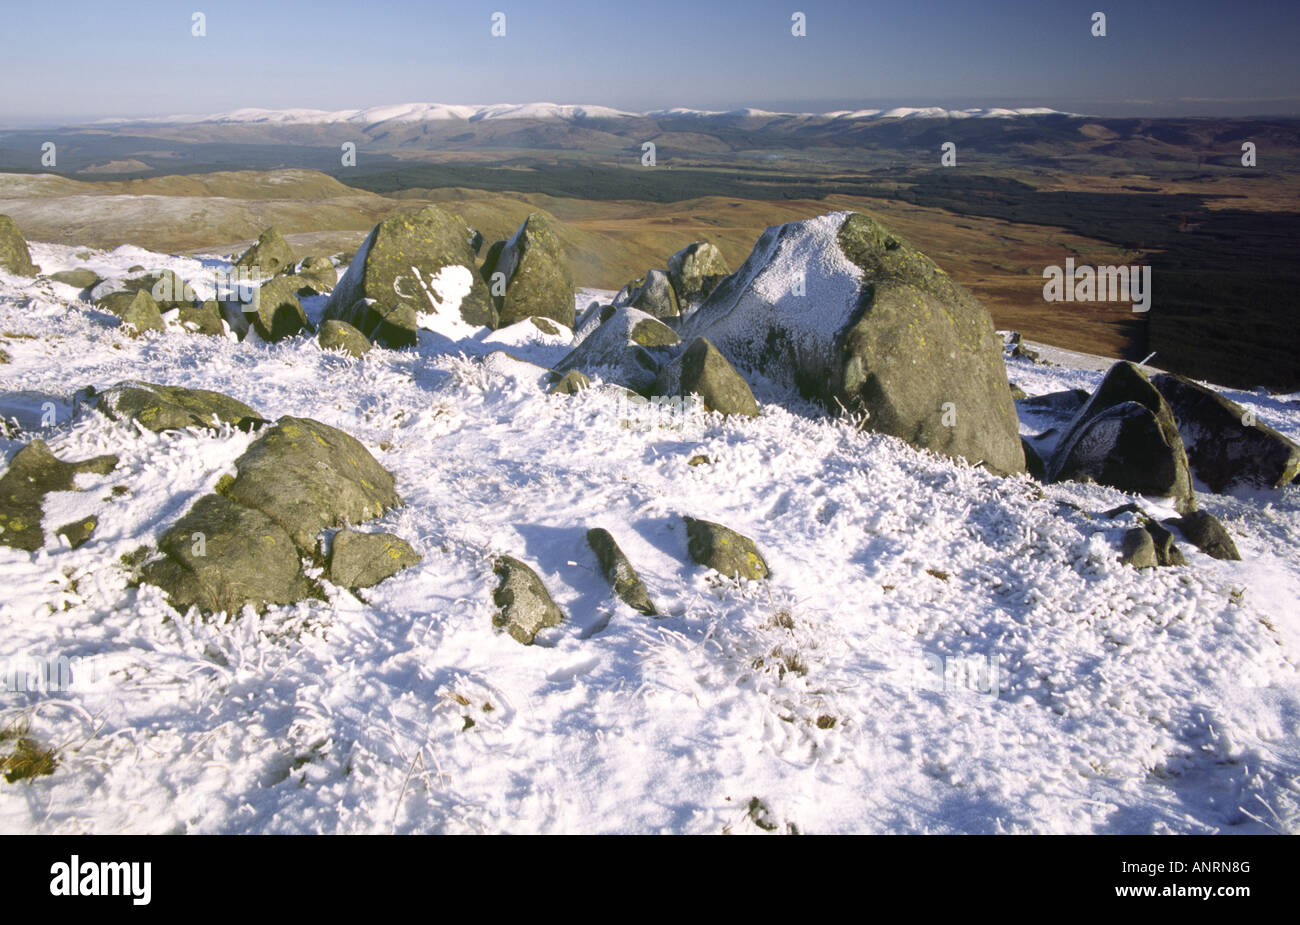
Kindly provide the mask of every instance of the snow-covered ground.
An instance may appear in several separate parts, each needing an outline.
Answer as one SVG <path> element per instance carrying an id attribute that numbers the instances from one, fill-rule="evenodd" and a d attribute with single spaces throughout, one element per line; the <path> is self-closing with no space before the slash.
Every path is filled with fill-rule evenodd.
<path id="1" fill-rule="evenodd" d="M 1139 572 L 1118 564 L 1119 537 L 1133 520 L 1098 516 L 1131 498 L 1101 486 L 1000 478 L 833 420 L 768 404 L 754 421 L 671 413 L 632 419 L 614 389 L 548 396 L 529 367 L 486 354 L 499 347 L 543 365 L 557 362 L 569 345 L 525 323 L 491 335 L 456 325 L 423 332 L 417 350 L 376 350 L 360 361 L 320 351 L 310 335 L 270 345 L 169 332 L 132 341 L 64 285 L 0 276 L 0 417 L 14 417 L 27 432 L 0 442 L 6 457 L 35 433 L 67 460 L 116 452 L 118 470 L 46 498 L 46 530 L 93 510 L 100 524 L 89 544 L 27 553 L 0 546 L 0 661 L 79 659 L 71 691 L 0 693 L 0 728 L 18 723 L 59 751 L 55 774 L 0 787 L 0 830 L 11 832 L 1264 832 L 1300 826 L 1300 488 L 1232 497 L 1200 493 L 1201 505 L 1225 521 L 1246 561 L 1215 561 L 1182 542 L 1189 566 Z M 71 416 L 73 391 L 130 378 L 220 390 L 271 416 L 308 415 L 357 436 L 394 475 L 406 505 L 377 523 L 414 543 L 424 561 L 357 598 L 348 592 L 223 623 L 175 614 L 155 587 L 128 588 L 118 558 L 154 538 L 230 468 L 251 437 L 238 431 L 143 434 L 92 412 Z M 569 619 L 527 648 L 493 629 L 491 556 L 501 552 L 532 563 Z M 690 563 L 681 515 L 722 522 L 754 538 L 773 569 L 770 582 L 739 586 Z M 589 527 L 607 527 L 643 577 L 664 618 L 646 618 L 613 598 L 584 539 Z M 158 257 L 130 247 L 77 260 L 73 248 L 36 244 L 32 256 L 47 272 L 85 264 L 106 274 L 138 263 L 196 279 L 222 261 Z M 1099 370 L 1011 360 L 1008 375 L 1031 394 L 1098 383 Z M 1297 397 L 1231 392 L 1265 422 L 1300 437 Z"/>

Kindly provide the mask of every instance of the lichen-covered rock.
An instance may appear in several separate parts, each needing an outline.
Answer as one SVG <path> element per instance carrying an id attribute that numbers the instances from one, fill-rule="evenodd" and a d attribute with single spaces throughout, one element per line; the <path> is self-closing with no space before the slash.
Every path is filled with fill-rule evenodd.
<path id="1" fill-rule="evenodd" d="M 226 333 L 223 310 L 220 302 L 214 299 L 209 299 L 197 305 L 183 306 L 179 308 L 177 321 L 188 331 L 202 335 L 224 337 Z"/>
<path id="2" fill-rule="evenodd" d="M 261 511 L 282 527 L 302 551 L 311 552 L 319 531 L 346 523 L 359 524 L 401 504 L 391 474 L 383 468 L 357 439 L 312 419 L 284 416 L 273 426 L 265 429 L 236 462 L 237 476 L 218 490 L 232 501 Z"/>
<path id="3" fill-rule="evenodd" d="M 1240 554 L 1228 531 L 1216 517 L 1204 511 L 1195 511 L 1167 522 L 1177 527 L 1198 549 L 1216 559 L 1235 561 L 1241 561 Z"/>
<path id="4" fill-rule="evenodd" d="M 42 524 L 44 495 L 53 491 L 70 491 L 75 489 L 75 476 L 80 473 L 106 474 L 116 468 L 117 456 L 106 455 L 75 462 L 59 460 L 42 440 L 35 439 L 18 450 L 12 458 L 6 471 L 0 478 L 0 545 L 33 552 L 45 545 Z"/>
<path id="5" fill-rule="evenodd" d="M 308 293 L 323 294 L 332 292 L 338 281 L 338 273 L 332 261 L 326 257 L 313 256 L 304 259 L 291 267 L 290 275 L 300 283 L 299 293 L 303 293 L 305 289 Z"/>
<path id="6" fill-rule="evenodd" d="M 740 270 L 722 280 L 679 330 L 683 339 L 706 336 L 739 371 L 751 370 L 836 410 L 840 406 L 867 414 L 865 426 L 944 455 L 961 457 L 1000 473 L 1022 472 L 1025 466 L 1015 408 L 1009 392 L 1001 342 L 984 307 L 933 262 L 872 219 L 857 213 L 836 213 L 767 229 Z"/>
<path id="7" fill-rule="evenodd" d="M 136 292 L 121 292 L 110 294 L 96 303 L 101 308 L 118 316 L 121 328 L 134 337 L 149 331 L 161 332 L 165 330 L 159 306 L 147 290 L 141 290 Z"/>
<path id="8" fill-rule="evenodd" d="M 1158 563 L 1156 548 L 1154 541 L 1150 533 L 1144 527 L 1134 527 L 1125 532 L 1122 539 L 1121 556 L 1121 563 L 1139 569 L 1157 567 Z"/>
<path id="9" fill-rule="evenodd" d="M 501 249 L 489 274 L 489 285 L 494 274 L 501 273 L 505 284 L 505 294 L 497 300 L 500 326 L 506 326 L 529 317 L 536 316 L 553 319 L 571 329 L 574 325 L 574 284 L 562 247 L 546 220 L 540 213 L 531 213 Z"/>
<path id="10" fill-rule="evenodd" d="M 591 384 L 587 376 L 578 370 L 569 370 L 562 375 L 551 387 L 549 391 L 554 394 L 561 394 L 568 395 L 575 394 L 579 391 L 590 388 Z"/>
<path id="11" fill-rule="evenodd" d="M 693 341 L 680 358 L 662 370 L 656 385 L 656 391 L 662 394 L 699 395 L 707 409 L 727 415 L 754 417 L 761 413 L 748 384 L 727 360 L 706 338 L 700 337 Z"/>
<path id="12" fill-rule="evenodd" d="M 329 318 L 321 324 L 318 334 L 318 343 L 322 350 L 338 350 L 356 358 L 363 356 L 373 348 L 370 341 L 358 330 L 348 323 Z"/>
<path id="13" fill-rule="evenodd" d="M 381 222 L 372 231 L 333 290 L 324 310 L 324 317 L 348 322 L 374 342 L 393 348 L 413 346 L 417 341 L 420 314 L 445 314 L 475 325 L 497 327 L 497 312 L 483 280 L 478 276 L 464 221 L 432 206 L 415 213 L 400 215 Z"/>
<path id="14" fill-rule="evenodd" d="M 273 276 L 294 263 L 295 257 L 291 247 L 274 227 L 268 227 L 259 236 L 256 242 L 238 258 L 234 266 L 255 271 L 261 277 Z"/>
<path id="15" fill-rule="evenodd" d="M 1295 479 L 1300 470 L 1300 445 L 1251 416 L 1245 408 L 1213 390 L 1180 376 L 1160 373 L 1152 378 L 1152 383 L 1169 403 L 1185 446 L 1192 473 L 1217 494 L 1237 486 L 1261 488 L 1279 488 Z"/>
<path id="16" fill-rule="evenodd" d="M 1180 514 L 1194 510 L 1196 505 L 1187 458 L 1172 411 L 1160 393 L 1134 364 L 1122 361 L 1111 367 L 1101 384 L 1077 414 L 1059 442 L 1049 466 L 1048 477 L 1051 481 L 1088 478 L 1124 491 L 1171 498 Z"/>
<path id="17" fill-rule="evenodd" d="M 666 272 L 656 269 L 651 269 L 640 279 L 628 284 L 615 300 L 618 307 L 629 306 L 659 319 L 674 318 L 681 314 L 679 300 Z"/>
<path id="18" fill-rule="evenodd" d="M 618 597 L 631 608 L 649 616 L 657 616 L 657 610 L 650 598 L 644 584 L 627 558 L 608 531 L 602 528 L 592 528 L 587 533 L 587 541 L 595 554 L 605 577 Z"/>
<path id="19" fill-rule="evenodd" d="M 494 561 L 494 572 L 500 581 L 492 597 L 498 611 L 494 617 L 494 625 L 507 631 L 512 638 L 525 645 L 532 645 L 539 630 L 559 625 L 563 622 L 563 614 L 554 602 L 542 581 L 528 565 L 512 557 L 500 556 Z"/>
<path id="20" fill-rule="evenodd" d="M 76 269 L 60 271 L 50 274 L 50 280 L 71 286 L 79 290 L 86 290 L 92 288 L 102 281 L 101 277 L 93 271 L 85 268 L 76 268 Z"/>
<path id="21" fill-rule="evenodd" d="M 668 262 L 668 275 L 679 302 L 685 305 L 698 302 L 709 295 L 719 282 L 731 273 L 724 258 L 717 246 L 707 242 L 696 242 L 672 255 Z"/>
<path id="22" fill-rule="evenodd" d="M 0 270 L 19 276 L 35 276 L 39 269 L 31 260 L 29 248 L 17 225 L 9 216 L 0 214 Z"/>
<path id="23" fill-rule="evenodd" d="M 269 604 L 289 604 L 310 596 L 312 588 L 301 572 L 300 553 L 288 533 L 266 514 L 213 493 L 199 498 L 188 513 L 167 530 L 158 542 L 162 556 L 145 564 L 140 572 L 143 580 L 164 590 L 171 604 L 182 612 L 194 605 L 204 612 L 237 615 L 246 604 L 260 610 Z"/>
<path id="24" fill-rule="evenodd" d="M 334 535 L 328 565 L 328 580 L 339 586 L 353 589 L 372 587 L 404 569 L 418 564 L 422 558 L 405 540 L 388 533 L 363 533 L 345 528 Z"/>
<path id="25" fill-rule="evenodd" d="M 768 578 L 770 570 L 754 541 L 722 525 L 685 516 L 688 538 L 688 552 L 693 560 L 726 576 L 755 580 Z"/>
<path id="26" fill-rule="evenodd" d="M 653 387 L 660 369 L 671 357 L 671 347 L 681 343 L 676 333 L 660 321 L 633 308 L 621 308 L 588 336 L 555 366 L 557 372 L 579 369 L 588 374 L 600 373 L 604 378 L 644 394 Z"/>
<path id="27" fill-rule="evenodd" d="M 244 306 L 231 326 L 242 337 L 251 327 L 263 341 L 273 342 L 310 330 L 311 326 L 298 297 L 299 287 L 293 278 L 280 276 L 268 281 L 255 290 L 250 305 Z M 243 331 L 235 328 L 242 322 Z"/>
<path id="28" fill-rule="evenodd" d="M 145 429 L 155 432 L 192 427 L 216 428 L 222 422 L 237 426 L 260 417 L 259 413 L 249 406 L 224 394 L 214 391 L 131 381 L 116 384 L 100 393 L 96 400 L 96 407 L 111 419 L 136 421 Z"/>

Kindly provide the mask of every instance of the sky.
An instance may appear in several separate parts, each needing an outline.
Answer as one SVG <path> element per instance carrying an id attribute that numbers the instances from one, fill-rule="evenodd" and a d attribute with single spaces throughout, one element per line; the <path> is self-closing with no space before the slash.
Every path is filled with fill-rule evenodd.
<path id="1" fill-rule="evenodd" d="M 637 111 L 678 106 L 709 109 L 753 107 L 799 112 L 904 105 L 975 106 L 1043 106 L 1095 115 L 1300 115 L 1300 0 L 1084 0 L 782 0 L 598 0 L 490 0 L 483 2 L 316 0 L 310 3 L 231 0 L 139 0 L 129 3 L 63 1 L 5 5 L 6 52 L 0 56 L 0 123 L 44 125 L 103 118 L 215 113 L 243 107 L 340 109 L 409 102 L 488 104 L 542 101 L 606 105 Z M 1106 37 L 1093 37 L 1093 13 L 1106 13 Z M 805 14 L 806 36 L 791 35 L 795 11 Z M 492 37 L 493 13 L 504 13 L 505 36 Z M 195 13 L 203 13 L 206 35 L 192 35 Z"/>

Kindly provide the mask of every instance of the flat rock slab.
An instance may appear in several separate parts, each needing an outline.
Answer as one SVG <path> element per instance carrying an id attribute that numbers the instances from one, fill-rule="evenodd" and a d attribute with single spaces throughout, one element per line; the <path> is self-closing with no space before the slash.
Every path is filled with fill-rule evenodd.
<path id="1" fill-rule="evenodd" d="M 143 428 L 156 432 L 193 427 L 216 428 L 222 422 L 237 426 L 260 417 L 259 413 L 248 405 L 219 392 L 141 382 L 116 383 L 97 397 L 96 407 L 111 419 L 137 421 Z"/>
<path id="2" fill-rule="evenodd" d="M 87 472 L 103 475 L 113 470 L 119 458 L 110 454 L 75 462 L 59 460 L 42 440 L 36 439 L 21 448 L 13 457 L 6 472 L 0 478 L 0 545 L 34 552 L 45 544 L 42 525 L 44 495 L 52 491 L 70 491 L 75 489 L 75 475 Z"/>

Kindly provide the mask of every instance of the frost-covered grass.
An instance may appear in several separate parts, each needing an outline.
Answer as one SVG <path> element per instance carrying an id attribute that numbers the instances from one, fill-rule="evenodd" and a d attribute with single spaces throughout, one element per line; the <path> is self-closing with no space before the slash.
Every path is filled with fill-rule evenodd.
<path id="1" fill-rule="evenodd" d="M 1295 831 L 1300 800 L 1300 563 L 1300 488 L 1240 498 L 1200 494 L 1234 535 L 1245 562 L 1217 562 L 1182 544 L 1190 566 L 1140 572 L 1118 565 L 1119 535 L 1135 521 L 1099 514 L 1130 499 L 1106 487 L 999 478 L 837 421 L 767 405 L 752 422 L 683 415 L 631 420 L 614 389 L 551 397 L 538 387 L 538 370 L 488 353 L 493 348 L 549 365 L 568 347 L 526 323 L 492 335 L 431 320 L 416 351 L 376 350 L 360 361 L 320 351 L 310 336 L 268 345 L 167 332 L 131 341 L 66 287 L 0 276 L 0 332 L 40 334 L 40 339 L 3 338 L 12 363 L 0 366 L 0 416 L 15 416 L 28 432 L 0 443 L 7 455 L 36 432 L 64 459 L 116 452 L 118 470 L 46 499 L 46 530 L 92 512 L 101 522 L 89 544 L 27 553 L 0 547 L 0 658 L 82 658 L 72 691 L 0 694 L 0 722 L 58 751 L 54 773 L 0 786 L 0 830 L 24 832 L 1201 832 Z M 413 542 L 424 561 L 357 598 L 347 592 L 222 623 L 174 613 L 155 587 L 130 587 L 119 559 L 155 537 L 218 481 L 252 438 L 235 430 L 148 435 L 90 412 L 71 417 L 73 391 L 129 378 L 223 390 L 269 416 L 307 415 L 356 435 L 393 474 L 406 505 L 377 523 Z M 509 552 L 534 566 L 569 619 L 526 648 L 492 628 L 492 555 Z M 738 585 L 690 564 L 681 514 L 722 522 L 754 538 L 773 569 L 769 583 Z M 648 619 L 613 598 L 584 539 L 589 527 L 608 528 L 640 572 L 664 618 Z M 1010 375 L 1032 394 L 1098 382 L 1100 372 L 1011 361 Z M 1296 398 L 1232 393 L 1275 427 L 1300 435 Z M 202 264 L 132 250 L 93 255 L 91 267 L 168 266 L 191 278 Z M 78 264 L 71 248 L 36 244 L 33 257 L 47 272 Z M 56 423 L 38 426 L 50 401 Z"/>

